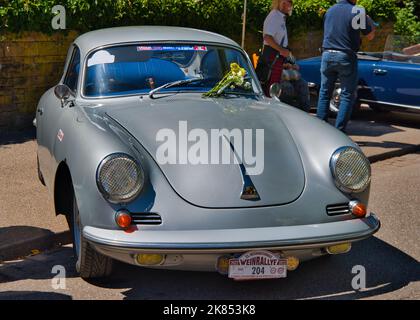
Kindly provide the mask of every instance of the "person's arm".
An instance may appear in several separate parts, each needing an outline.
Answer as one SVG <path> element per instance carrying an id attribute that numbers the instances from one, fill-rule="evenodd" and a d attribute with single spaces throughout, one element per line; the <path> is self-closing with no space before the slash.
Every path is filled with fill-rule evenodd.
<path id="1" fill-rule="evenodd" d="M 367 17 L 367 22 L 370 27 L 370 33 L 368 30 L 366 35 L 365 33 L 366 38 L 370 41 L 371 41 L 375 38 L 376 32 L 376 28 L 374 23 L 372 19 L 368 16 Z"/>
<path id="2" fill-rule="evenodd" d="M 272 36 L 265 34 L 264 37 L 265 42 L 271 47 L 277 51 L 283 56 L 285 57 L 289 56 L 290 52 L 288 49 L 283 48 L 277 44 Z"/>

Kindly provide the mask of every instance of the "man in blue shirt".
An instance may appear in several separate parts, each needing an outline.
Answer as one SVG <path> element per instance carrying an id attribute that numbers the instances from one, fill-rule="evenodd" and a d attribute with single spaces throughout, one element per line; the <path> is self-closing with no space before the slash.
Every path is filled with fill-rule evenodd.
<path id="1" fill-rule="evenodd" d="M 322 46 L 323 50 L 321 66 L 321 86 L 317 110 L 317 117 L 325 121 L 328 121 L 328 115 L 329 105 L 337 79 L 340 83 L 341 89 L 340 104 L 335 126 L 340 130 L 345 132 L 346 126 L 350 118 L 355 101 L 355 97 L 358 81 L 358 63 L 357 56 L 361 43 L 361 34 L 365 35 L 371 41 L 375 35 L 375 29 L 373 21 L 367 16 L 363 8 L 356 6 L 357 0 L 339 0 L 337 4 L 331 7 L 327 12 L 324 18 L 324 38 Z"/>

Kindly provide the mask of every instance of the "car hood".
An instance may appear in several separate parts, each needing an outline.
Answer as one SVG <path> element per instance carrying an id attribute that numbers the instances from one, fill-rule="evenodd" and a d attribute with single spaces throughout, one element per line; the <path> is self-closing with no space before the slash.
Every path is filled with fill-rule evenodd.
<path id="1" fill-rule="evenodd" d="M 232 208 L 281 205 L 295 201 L 303 191 L 305 184 L 305 175 L 299 152 L 289 131 L 282 119 L 280 106 L 249 98 L 221 99 L 205 99 L 196 96 L 184 94 L 155 100 L 145 99 L 117 107 L 113 106 L 106 108 L 107 115 L 116 121 L 133 135 L 154 159 L 172 187 L 183 199 L 194 205 L 209 208 Z M 241 131 L 242 139 L 246 137 L 245 128 L 252 139 L 252 151 L 249 143 L 243 144 L 242 151 L 249 150 L 257 158 L 254 165 L 249 159 L 242 166 L 232 155 L 243 155 L 238 144 L 232 140 L 230 145 L 225 138 L 215 138 L 214 131 L 223 129 Z M 211 157 L 216 153 L 210 149 L 211 143 L 219 139 L 219 154 L 230 152 L 232 157 L 229 163 L 216 164 Z M 254 197 L 243 199 L 245 188 L 252 191 Z M 210 150 L 208 156 L 197 151 L 195 147 L 202 146 L 204 150 Z M 183 126 L 187 128 L 191 141 L 186 141 L 187 133 L 183 133 Z M 194 137 L 194 134 L 206 132 L 208 140 L 205 136 Z M 202 163 L 197 163 L 193 155 L 199 155 Z M 163 163 L 171 158 L 173 163 Z M 256 129 L 263 130 L 263 139 L 261 130 L 258 135 Z M 260 149 L 257 153 L 257 143 Z M 246 175 L 247 171 L 253 175 Z M 191 157 L 185 158 L 188 153 Z M 205 148 L 207 142 L 209 147 Z"/>

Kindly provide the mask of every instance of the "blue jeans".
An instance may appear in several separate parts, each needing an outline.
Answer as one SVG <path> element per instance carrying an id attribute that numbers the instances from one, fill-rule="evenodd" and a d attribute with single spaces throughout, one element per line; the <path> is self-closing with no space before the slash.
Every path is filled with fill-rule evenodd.
<path id="1" fill-rule="evenodd" d="M 335 126 L 339 130 L 344 131 L 351 116 L 356 96 L 356 90 L 358 82 L 358 61 L 356 55 L 352 55 L 342 52 L 323 52 L 321 66 L 321 87 L 319 95 L 319 99 L 317 109 L 317 117 L 327 122 L 328 118 L 329 106 L 333 91 L 335 87 L 335 83 L 339 80 L 341 85 L 341 89 L 340 104 Z"/>

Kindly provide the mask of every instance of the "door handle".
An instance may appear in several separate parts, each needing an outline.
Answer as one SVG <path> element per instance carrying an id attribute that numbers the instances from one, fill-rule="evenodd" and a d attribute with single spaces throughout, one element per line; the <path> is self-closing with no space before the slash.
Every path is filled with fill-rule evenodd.
<path id="1" fill-rule="evenodd" d="M 373 72 L 374 74 L 379 75 L 385 75 L 389 72 L 387 70 L 383 69 L 374 69 Z"/>

